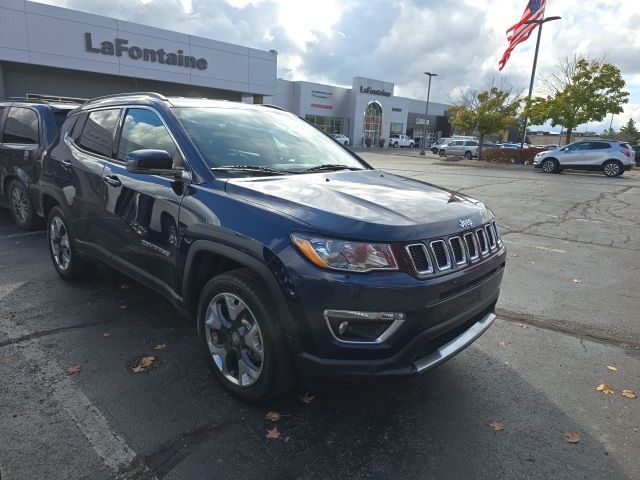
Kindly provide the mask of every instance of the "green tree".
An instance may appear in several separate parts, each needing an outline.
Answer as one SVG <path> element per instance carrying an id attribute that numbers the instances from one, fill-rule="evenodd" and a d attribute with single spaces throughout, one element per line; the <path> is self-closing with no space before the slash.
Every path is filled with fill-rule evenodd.
<path id="1" fill-rule="evenodd" d="M 552 126 L 560 125 L 566 127 L 566 143 L 570 142 L 572 132 L 578 125 L 594 121 L 602 121 L 609 113 L 618 114 L 622 112 L 622 105 L 628 102 L 629 92 L 624 90 L 625 83 L 618 68 L 606 62 L 574 56 L 564 58 L 549 75 L 543 77 L 541 83 L 543 88 L 548 94 L 547 98 L 535 97 L 525 108 L 525 113 L 530 119 L 532 124 L 540 125 L 550 119 Z"/>
<path id="2" fill-rule="evenodd" d="M 518 123 L 517 114 L 521 101 L 521 92 L 515 92 L 512 87 L 504 83 L 499 88 L 494 85 L 492 81 L 486 90 L 478 91 L 469 91 L 461 93 L 458 99 L 450 99 L 451 106 L 447 109 L 450 116 L 449 121 L 455 128 L 470 132 L 479 132 L 479 147 L 478 158 L 482 158 L 482 144 L 486 135 L 504 130 Z"/>
<path id="3" fill-rule="evenodd" d="M 634 121 L 631 117 L 626 124 L 620 128 L 620 132 L 615 136 L 623 140 L 634 143 L 640 139 L 640 133 L 637 129 Z"/>

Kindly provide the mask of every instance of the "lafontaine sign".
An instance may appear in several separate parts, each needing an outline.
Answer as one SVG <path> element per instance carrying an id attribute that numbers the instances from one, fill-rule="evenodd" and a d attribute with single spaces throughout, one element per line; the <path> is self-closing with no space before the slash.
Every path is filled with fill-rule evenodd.
<path id="1" fill-rule="evenodd" d="M 389 97 L 391 96 L 391 92 L 389 92 L 383 89 L 381 90 L 377 89 L 373 89 L 369 87 L 366 87 L 360 86 L 360 93 L 376 95 L 382 96 Z"/>
<path id="2" fill-rule="evenodd" d="M 201 70 L 206 70 L 208 66 L 206 58 L 197 58 L 184 54 L 183 50 L 178 50 L 175 53 L 167 52 L 163 49 L 151 49 L 128 45 L 129 41 L 122 38 L 115 38 L 114 42 L 108 41 L 103 41 L 98 45 L 94 46 L 92 42 L 92 34 L 87 32 L 84 34 L 85 40 L 85 48 L 87 52 L 120 57 L 126 52 L 131 59 L 136 60 L 140 60 L 157 63 Z"/>

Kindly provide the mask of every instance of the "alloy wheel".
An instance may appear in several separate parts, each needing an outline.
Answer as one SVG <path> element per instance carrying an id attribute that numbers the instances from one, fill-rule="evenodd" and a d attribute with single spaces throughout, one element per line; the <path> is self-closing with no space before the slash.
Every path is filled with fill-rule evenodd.
<path id="1" fill-rule="evenodd" d="M 552 173 L 555 169 L 555 163 L 551 160 L 545 160 L 542 165 L 542 168 L 545 173 Z"/>
<path id="2" fill-rule="evenodd" d="M 16 185 L 11 191 L 11 207 L 14 214 L 16 218 L 20 223 L 24 223 L 28 221 L 29 215 L 29 203 L 25 191 L 21 187 Z"/>
<path id="3" fill-rule="evenodd" d="M 71 261 L 71 255 L 69 237 L 66 227 L 62 219 L 56 216 L 52 218 L 49 226 L 50 244 L 53 257 L 57 267 L 63 271 L 68 269 Z"/>
<path id="4" fill-rule="evenodd" d="M 618 163 L 616 162 L 610 162 L 605 165 L 604 170 L 605 175 L 611 177 L 617 176 L 620 172 L 620 167 Z"/>
<path id="5" fill-rule="evenodd" d="M 235 385 L 243 387 L 249 387 L 258 381 L 262 373 L 264 362 L 264 346 L 262 334 L 255 316 L 246 303 L 239 297 L 230 293 L 220 293 L 213 298 L 207 307 L 205 319 L 205 332 L 207 345 L 214 364 L 226 379 Z"/>

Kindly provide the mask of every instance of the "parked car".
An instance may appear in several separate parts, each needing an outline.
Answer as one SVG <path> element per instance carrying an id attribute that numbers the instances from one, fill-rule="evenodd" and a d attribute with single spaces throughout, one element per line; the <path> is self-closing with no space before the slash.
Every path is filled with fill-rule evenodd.
<path id="1" fill-rule="evenodd" d="M 75 104 L 64 104 L 40 102 L 31 102 L 26 101 L 0 101 L 0 131 L 2 135 L 0 139 L 0 197 L 6 200 L 12 216 L 18 227 L 26 231 L 42 225 L 43 221 L 39 214 L 39 178 L 42 153 L 53 140 L 69 112 L 78 106 Z"/>
<path id="2" fill-rule="evenodd" d="M 406 135 L 393 134 L 389 139 L 388 145 L 391 147 L 401 147 L 401 148 L 405 147 L 414 148 L 415 144 L 414 140 L 410 137 Z"/>
<path id="3" fill-rule="evenodd" d="M 635 154 L 635 160 L 636 166 L 640 166 L 640 145 L 635 145 L 631 147 L 634 150 Z"/>
<path id="4" fill-rule="evenodd" d="M 457 156 L 463 156 L 468 159 L 471 159 L 478 156 L 479 144 L 477 140 L 452 140 L 446 145 L 441 146 L 438 151 L 439 156 L 444 157 L 448 155 Z"/>
<path id="5" fill-rule="evenodd" d="M 498 144 L 498 148 L 511 149 L 520 149 L 521 147 L 521 145 L 520 144 L 512 143 L 500 143 L 502 144 Z"/>
<path id="6" fill-rule="evenodd" d="M 635 153 L 629 144 L 622 141 L 604 139 L 596 141 L 584 141 L 576 142 L 564 147 L 539 153 L 535 156 L 533 164 L 535 168 L 540 168 L 546 173 L 559 173 L 565 169 L 600 170 L 607 176 L 612 177 L 622 175 L 625 170 L 630 170 L 634 162 Z"/>
<path id="7" fill-rule="evenodd" d="M 350 144 L 350 139 L 346 136 L 342 134 L 332 134 L 331 136 L 339 143 L 343 144 L 345 146 L 349 146 Z"/>
<path id="8" fill-rule="evenodd" d="M 286 391 L 298 377 L 306 384 L 311 377 L 336 383 L 342 380 L 409 377 L 427 371 L 464 349 L 491 326 L 507 255 L 492 213 L 479 201 L 417 180 L 377 171 L 353 153 L 342 148 L 306 122 L 277 107 L 188 98 L 168 98 L 158 94 L 133 94 L 104 97 L 89 102 L 71 113 L 42 162 L 42 205 L 47 218 L 47 239 L 53 266 L 62 279 L 75 280 L 92 276 L 98 262 L 105 262 L 169 298 L 185 316 L 195 319 L 203 354 L 216 379 L 231 393 L 244 401 L 264 401 Z"/>
<path id="9" fill-rule="evenodd" d="M 454 139 L 449 137 L 444 137 L 439 139 L 430 146 L 430 149 L 432 153 L 437 154 L 442 146 L 446 145 L 450 142 Z"/>

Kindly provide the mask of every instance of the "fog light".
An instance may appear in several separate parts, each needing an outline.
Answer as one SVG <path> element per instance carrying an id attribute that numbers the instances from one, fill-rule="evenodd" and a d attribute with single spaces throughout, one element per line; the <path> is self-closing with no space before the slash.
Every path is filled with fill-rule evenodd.
<path id="1" fill-rule="evenodd" d="M 405 314 L 400 312 L 368 312 L 348 310 L 336 310 L 330 309 L 323 312 L 328 327 L 335 340 L 346 343 L 365 343 L 372 344 L 381 343 L 397 330 L 405 319 Z"/>

